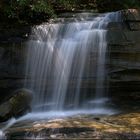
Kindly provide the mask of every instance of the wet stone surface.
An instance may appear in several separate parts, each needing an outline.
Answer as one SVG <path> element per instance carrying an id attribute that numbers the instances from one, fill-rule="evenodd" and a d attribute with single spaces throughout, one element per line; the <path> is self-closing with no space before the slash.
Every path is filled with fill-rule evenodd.
<path id="1" fill-rule="evenodd" d="M 16 123 L 5 132 L 8 139 L 73 139 L 71 138 L 79 139 L 85 138 L 94 139 L 140 139 L 140 124 L 139 126 L 140 118 L 140 112 L 136 112 L 138 113 L 129 113 L 116 115 L 108 116 L 104 116 L 84 115 L 78 115 L 65 118 L 51 119 L 47 120 L 34 120 L 36 121 L 30 120 L 26 120 L 19 122 Z"/>

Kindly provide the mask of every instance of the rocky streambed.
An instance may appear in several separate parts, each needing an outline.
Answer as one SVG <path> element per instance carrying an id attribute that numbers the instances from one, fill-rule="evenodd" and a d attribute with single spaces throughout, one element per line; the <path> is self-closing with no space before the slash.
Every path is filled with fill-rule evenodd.
<path id="1" fill-rule="evenodd" d="M 35 120 L 31 119 L 19 121 L 5 131 L 5 135 L 7 139 L 140 139 L 140 123 L 139 125 L 140 119 L 140 113 L 138 110 L 137 112 L 121 114 L 108 116 L 103 115 L 98 116 L 94 115 L 76 115 L 67 117 L 63 117 L 53 118 L 47 119 L 47 118 L 39 120 L 39 119 Z"/>

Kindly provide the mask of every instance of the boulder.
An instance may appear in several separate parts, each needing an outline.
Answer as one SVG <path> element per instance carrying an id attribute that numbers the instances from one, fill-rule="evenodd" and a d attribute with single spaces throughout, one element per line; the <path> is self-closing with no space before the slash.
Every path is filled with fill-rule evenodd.
<path id="1" fill-rule="evenodd" d="M 26 113 L 30 111 L 31 109 L 30 105 L 32 100 L 32 92 L 30 90 L 24 89 L 21 89 L 17 90 L 14 92 L 12 97 L 7 101 L 0 105 L 0 122 L 2 122 L 6 121 L 11 118 L 14 117 L 19 117 Z"/>
<path id="2" fill-rule="evenodd" d="M 135 21 L 139 22 L 140 20 L 140 10 L 136 9 L 125 9 L 127 10 L 122 10 L 123 15 L 123 19 L 126 21 Z"/>
<path id="3" fill-rule="evenodd" d="M 124 10 L 122 11 L 123 19 L 127 24 L 129 28 L 131 31 L 135 31 L 140 30 L 140 10 L 136 9 L 126 9 L 128 10 Z"/>

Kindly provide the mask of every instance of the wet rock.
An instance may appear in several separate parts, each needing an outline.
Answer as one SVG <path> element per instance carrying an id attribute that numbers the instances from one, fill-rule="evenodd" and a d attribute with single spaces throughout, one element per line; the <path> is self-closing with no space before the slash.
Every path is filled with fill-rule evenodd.
<path id="1" fill-rule="evenodd" d="M 123 15 L 123 18 L 127 24 L 129 28 L 129 29 L 134 31 L 135 30 L 140 30 L 140 11 L 137 9 L 127 9 L 129 10 L 124 10 L 122 11 Z"/>
<path id="2" fill-rule="evenodd" d="M 140 11 L 136 9 L 129 9 L 125 10 L 121 10 L 122 16 L 122 23 L 124 27 L 122 30 L 119 30 L 119 27 L 117 23 L 113 24 L 114 23 L 110 23 L 109 27 L 110 29 L 108 32 L 107 38 L 108 44 L 109 42 L 108 49 L 109 55 L 107 63 L 108 67 L 109 91 L 111 92 L 109 93 L 110 97 L 117 98 L 120 96 L 122 97 L 122 95 L 124 96 L 123 101 L 127 96 L 127 100 L 131 100 L 134 98 L 129 98 L 132 92 L 137 92 L 137 95 L 139 95 L 140 88 L 140 69 L 139 71 L 140 63 L 140 48 L 139 46 L 140 42 L 139 38 L 140 32 Z M 132 101 L 134 102 L 137 100 L 135 99 Z"/>
<path id="3" fill-rule="evenodd" d="M 113 30 L 113 31 L 117 30 L 118 31 L 126 29 L 125 30 L 127 29 L 123 22 L 110 22 L 109 24 L 108 22 L 107 29 L 109 30 Z"/>
<path id="4" fill-rule="evenodd" d="M 21 122 L 19 122 L 7 130 L 6 136 L 10 139 L 22 139 L 26 137 L 28 139 L 36 139 L 34 138 L 43 139 L 51 138 L 56 139 L 68 139 L 66 138 L 73 139 L 71 138 L 80 139 L 84 138 L 87 139 L 115 139 L 113 138 L 120 139 L 139 139 L 140 137 L 140 130 L 139 126 L 140 116 L 139 118 L 140 113 L 128 113 L 124 114 L 121 114 L 109 116 L 102 116 L 101 119 L 103 121 L 97 121 L 90 118 L 94 118 L 97 117 L 93 115 L 87 116 L 83 115 L 73 116 L 69 118 L 55 119 L 51 119 L 49 122 L 48 120 L 44 121 L 41 120 L 33 123 L 34 120 L 27 121 Z M 75 122 L 79 122 L 80 123 L 75 123 Z"/>
<path id="5" fill-rule="evenodd" d="M 124 17 L 123 16 L 124 20 L 129 21 L 140 21 L 140 10 L 136 9 L 128 9 L 126 10 L 122 10 L 123 15 Z"/>
<path id="6" fill-rule="evenodd" d="M 20 89 L 16 91 L 15 90 L 14 95 L 9 101 L 12 106 L 12 111 L 15 117 L 18 117 L 19 114 L 23 112 L 23 113 L 27 111 L 25 110 L 30 110 L 30 106 L 32 99 L 32 91 L 25 89 Z"/>
<path id="7" fill-rule="evenodd" d="M 12 117 L 11 114 L 11 112 L 12 108 L 10 103 L 8 102 L 3 103 L 0 107 L 0 122 L 2 122 L 6 121 L 10 118 Z"/>
<path id="8" fill-rule="evenodd" d="M 18 89 L 23 88 L 25 75 L 25 69 L 26 57 L 27 53 L 25 53 L 27 48 L 25 45 L 25 43 L 0 43 L 0 93 L 3 93 L 1 94 L 0 95 L 0 104 L 6 101 L 7 101 L 7 99 L 11 97 L 14 90 Z"/>
<path id="9" fill-rule="evenodd" d="M 6 121 L 12 117 L 19 117 L 29 111 L 30 111 L 30 106 L 32 99 L 32 92 L 30 90 L 24 89 L 20 89 L 14 92 L 12 97 L 7 101 L 0 105 L 0 122 L 2 122 Z"/>

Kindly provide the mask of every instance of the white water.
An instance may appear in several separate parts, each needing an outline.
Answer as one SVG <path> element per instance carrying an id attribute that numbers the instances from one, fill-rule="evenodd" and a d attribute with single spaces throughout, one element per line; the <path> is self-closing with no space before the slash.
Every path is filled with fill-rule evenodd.
<path id="1" fill-rule="evenodd" d="M 117 13 L 110 13 L 97 17 L 92 17 L 92 20 L 85 20 L 67 23 L 45 24 L 40 25 L 33 28 L 31 36 L 28 45 L 29 48 L 28 53 L 26 73 L 25 87 L 30 89 L 34 91 L 33 111 L 41 112 L 44 111 L 54 111 L 64 112 L 68 109 L 66 108 L 73 109 L 77 111 L 96 113 L 103 114 L 108 112 L 105 106 L 106 100 L 101 100 L 106 97 L 105 93 L 106 71 L 105 65 L 106 61 L 106 51 L 107 47 L 106 36 L 107 32 L 106 27 L 109 22 L 116 22 L 120 20 L 120 14 L 116 12 Z M 91 74 L 94 78 L 94 92 L 90 99 L 88 98 L 89 94 L 88 91 L 84 94 L 82 90 L 84 77 L 86 77 L 86 69 L 90 66 L 93 70 Z M 95 61 L 92 65 L 88 65 L 89 57 L 91 52 L 94 54 L 93 59 Z M 30 77 L 30 81 L 29 82 L 28 77 Z M 89 78 L 87 77 L 85 81 Z M 91 106 L 93 108 L 91 111 Z M 89 73 L 87 75 L 91 75 Z"/>
<path id="2" fill-rule="evenodd" d="M 5 134 L 5 131 L 13 125 L 16 121 L 16 120 L 17 119 L 13 118 L 11 119 L 4 124 L 2 125 L 5 125 L 1 128 L 0 129 L 0 140 L 6 140 L 7 138 Z"/>

